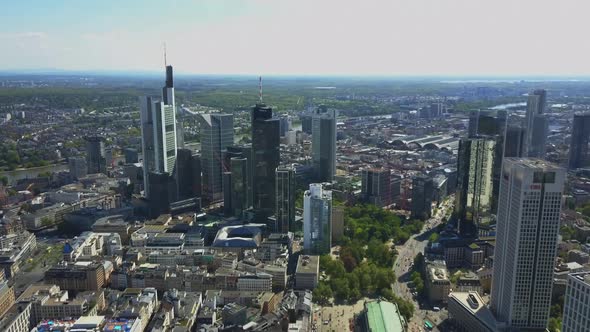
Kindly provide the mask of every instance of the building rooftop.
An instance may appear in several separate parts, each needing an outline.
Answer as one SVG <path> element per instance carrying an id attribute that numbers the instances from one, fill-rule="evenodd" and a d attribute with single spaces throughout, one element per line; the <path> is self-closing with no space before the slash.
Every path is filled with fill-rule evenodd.
<path id="1" fill-rule="evenodd" d="M 298 261 L 296 271 L 296 273 L 318 273 L 319 265 L 319 256 L 305 255 L 300 255 Z"/>
<path id="2" fill-rule="evenodd" d="M 404 331 L 404 321 L 400 314 L 396 305 L 390 302 L 384 301 L 374 301 L 365 303 L 368 327 L 371 332 L 400 332 Z"/>
<path id="3" fill-rule="evenodd" d="M 496 331 L 496 321 L 490 309 L 484 304 L 483 300 L 477 292 L 453 292 L 449 294 L 450 298 L 455 300 L 460 304 L 478 320 L 491 329 L 489 330 Z"/>

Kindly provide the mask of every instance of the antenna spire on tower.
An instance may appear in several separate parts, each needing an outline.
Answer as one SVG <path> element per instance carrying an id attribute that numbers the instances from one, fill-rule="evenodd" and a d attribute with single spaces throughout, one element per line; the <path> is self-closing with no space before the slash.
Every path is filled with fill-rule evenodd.
<path id="1" fill-rule="evenodd" d="M 263 77 L 259 76 L 259 100 L 261 104 L 263 101 L 262 84 L 262 78 Z"/>
<path id="2" fill-rule="evenodd" d="M 165 68 L 167 65 L 167 59 L 166 48 L 166 44 L 165 41 L 163 45 L 164 51 L 164 56 Z"/>

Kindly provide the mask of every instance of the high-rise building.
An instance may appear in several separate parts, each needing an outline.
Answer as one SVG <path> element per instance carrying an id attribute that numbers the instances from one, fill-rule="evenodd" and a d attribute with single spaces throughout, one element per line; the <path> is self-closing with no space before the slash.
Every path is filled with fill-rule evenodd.
<path id="1" fill-rule="evenodd" d="M 312 159 L 315 175 L 315 180 L 319 182 L 332 182 L 336 173 L 336 124 L 337 112 L 333 109 L 329 109 L 325 106 L 321 105 L 316 110 L 312 118 Z"/>
<path id="2" fill-rule="evenodd" d="M 310 184 L 309 189 L 304 192 L 304 247 L 307 254 L 317 255 L 328 254 L 331 249 L 331 240 L 332 234 L 331 230 L 332 212 L 332 192 L 323 188 L 323 184 Z"/>
<path id="3" fill-rule="evenodd" d="M 583 113 L 581 114 L 575 114 L 573 121 L 573 128 L 569 154 L 569 168 L 572 169 L 590 167 L 590 113 Z"/>
<path id="4" fill-rule="evenodd" d="M 178 199 L 183 200 L 201 196 L 201 164 L 200 155 L 193 154 L 193 152 L 189 149 L 178 149 L 175 169 L 174 174 L 178 189 Z"/>
<path id="5" fill-rule="evenodd" d="M 230 159 L 231 171 L 231 192 L 230 196 L 231 202 L 231 215 L 238 217 L 242 217 L 244 212 L 251 207 L 250 203 L 251 201 L 251 191 L 249 186 L 250 170 L 250 159 L 243 157 L 234 157 Z"/>
<path id="6" fill-rule="evenodd" d="M 275 216 L 276 220 L 275 231 L 278 232 L 285 233 L 293 230 L 295 219 L 295 193 L 296 189 L 295 178 L 295 172 L 294 168 L 290 166 L 278 167 L 276 170 L 276 195 Z"/>
<path id="7" fill-rule="evenodd" d="M 127 164 L 131 164 L 136 163 L 139 161 L 137 149 L 131 148 L 127 148 L 124 150 L 125 162 Z"/>
<path id="8" fill-rule="evenodd" d="M 87 168 L 86 159 L 81 157 L 72 157 L 68 159 L 68 162 L 70 174 L 75 178 L 78 179 L 86 175 L 87 173 Z"/>
<path id="9" fill-rule="evenodd" d="M 176 183 L 172 177 L 167 173 L 154 172 L 148 172 L 148 181 L 147 185 L 150 189 L 150 196 L 147 197 L 150 201 L 149 208 L 149 216 L 152 218 L 156 218 L 161 214 L 168 213 L 170 209 L 170 204 L 177 200 L 177 188 Z"/>
<path id="10" fill-rule="evenodd" d="M 361 198 L 366 202 L 381 207 L 387 206 L 391 204 L 391 173 L 389 169 L 363 169 L 361 173 L 362 186 L 361 189 Z"/>
<path id="11" fill-rule="evenodd" d="M 477 225 L 481 222 L 489 218 L 493 210 L 492 206 L 494 187 L 494 183 L 493 178 L 495 166 L 496 141 L 491 138 L 470 138 L 460 140 L 458 158 L 456 199 L 455 208 L 455 212 L 459 220 L 459 231 L 463 236 L 472 237 L 477 236 Z"/>
<path id="12" fill-rule="evenodd" d="M 232 162 L 232 158 L 243 159 L 238 161 L 240 169 L 238 171 L 242 171 L 245 173 L 237 175 L 233 174 L 232 179 L 243 179 L 244 183 L 244 196 L 247 200 L 244 206 L 244 210 L 252 207 L 252 198 L 253 194 L 252 187 L 252 149 L 251 144 L 246 144 L 242 145 L 234 145 L 227 147 L 224 153 L 224 161 L 226 165 L 229 165 L 229 170 L 233 172 L 232 167 L 235 162 Z"/>
<path id="13" fill-rule="evenodd" d="M 553 269 L 558 240 L 562 195 L 565 178 L 565 171 L 557 166 L 537 158 L 505 158 L 499 199 L 495 256 L 493 269 L 491 307 L 498 321 L 503 322 L 511 330 L 546 329 L 551 303 L 553 276 Z"/>
<path id="14" fill-rule="evenodd" d="M 200 122 L 201 150 L 202 178 L 202 190 L 203 200 L 209 203 L 222 201 L 223 197 L 223 185 L 222 176 L 223 172 L 229 171 L 228 166 L 223 161 L 223 153 L 226 148 L 234 144 L 233 115 L 229 114 L 213 113 L 211 114 L 204 114 L 199 118 Z"/>
<path id="15" fill-rule="evenodd" d="M 522 126 L 518 124 L 512 125 L 507 125 L 506 132 L 504 140 L 504 157 L 523 157 L 524 142 L 526 137 L 526 130 Z"/>
<path id="16" fill-rule="evenodd" d="M 503 137 L 506 126 L 507 118 L 507 112 L 503 110 L 475 110 L 470 113 L 468 132 L 468 137 L 472 138 L 480 135 L 493 136 L 499 135 Z"/>
<path id="17" fill-rule="evenodd" d="M 562 332 L 590 332 L 590 272 L 581 272 L 568 275 L 567 280 L 567 286 L 564 304 L 563 313 Z"/>
<path id="18" fill-rule="evenodd" d="M 166 66 L 166 82 L 163 88 L 163 95 L 161 99 L 147 96 L 140 97 L 140 112 L 142 139 L 144 182 L 144 192 L 146 197 L 150 198 L 149 173 L 151 172 L 172 174 L 176 163 L 177 144 L 176 127 L 176 116 L 172 70 L 172 66 Z"/>
<path id="19" fill-rule="evenodd" d="M 253 205 L 257 220 L 266 222 L 267 218 L 274 213 L 276 200 L 275 191 L 275 171 L 280 162 L 280 136 L 279 119 L 272 117 L 272 108 L 262 104 L 258 104 L 253 107 L 251 115 L 252 141 L 252 167 L 253 179 L 252 185 L 253 191 Z"/>
<path id="20" fill-rule="evenodd" d="M 85 137 L 86 145 L 86 155 L 87 173 L 90 174 L 102 173 L 106 173 L 106 166 L 107 168 L 104 140 L 102 137 L 94 136 Z"/>
<path id="21" fill-rule="evenodd" d="M 222 176 L 223 196 L 223 207 L 224 207 L 223 211 L 226 216 L 232 216 L 234 209 L 232 205 L 232 172 L 223 172 Z"/>
<path id="22" fill-rule="evenodd" d="M 433 197 L 432 196 L 434 189 L 433 179 L 429 177 L 423 175 L 419 175 L 412 179 L 412 191 L 411 214 L 412 218 L 416 218 L 424 220 L 431 217 L 431 213 Z"/>
<path id="23" fill-rule="evenodd" d="M 525 130 L 526 130 L 523 155 L 529 157 L 544 158 L 546 150 L 546 140 L 548 133 L 548 121 L 545 114 L 546 106 L 546 91 L 541 89 L 535 90 L 528 96 L 525 123 Z"/>

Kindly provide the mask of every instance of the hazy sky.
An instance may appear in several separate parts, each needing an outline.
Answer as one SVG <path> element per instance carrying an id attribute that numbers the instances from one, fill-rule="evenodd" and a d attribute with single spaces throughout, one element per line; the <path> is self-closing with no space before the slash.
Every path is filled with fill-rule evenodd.
<path id="1" fill-rule="evenodd" d="M 91 1 L 65 0 L 19 0 L 2 2 L 0 13 L 0 70 L 14 69 L 136 70 L 156 71 L 163 66 L 163 42 L 167 44 L 169 62 L 181 73 L 288 74 L 455 75 L 590 75 L 590 0 L 580 0 L 288 0 L 249 1 L 211 0 L 95 0 Z"/>

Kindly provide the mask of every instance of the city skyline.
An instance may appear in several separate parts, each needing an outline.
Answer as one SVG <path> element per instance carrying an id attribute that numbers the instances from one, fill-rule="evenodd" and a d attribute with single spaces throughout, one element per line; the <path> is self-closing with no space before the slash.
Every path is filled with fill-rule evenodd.
<path id="1" fill-rule="evenodd" d="M 395 1 L 380 1 L 342 6 L 336 2 L 289 1 L 285 2 L 257 1 L 174 1 L 165 6 L 152 1 L 133 2 L 122 5 L 109 1 L 81 5 L 65 0 L 47 4 L 40 1 L 25 1 L 8 5 L 4 13 L 25 13 L 0 19 L 0 39 L 6 50 L 0 57 L 5 70 L 34 69 L 96 70 L 107 71 L 157 71 L 164 63 L 163 54 L 164 42 L 168 50 L 168 62 L 174 63 L 179 73 L 191 74 L 336 75 L 454 75 L 549 75 L 590 75 L 590 66 L 585 60 L 590 54 L 590 46 L 579 41 L 577 32 L 585 30 L 583 13 L 588 5 L 580 1 L 569 1 L 557 7 L 527 0 L 516 3 L 505 1 L 475 4 L 461 0 L 450 1 L 443 3 L 427 0 L 407 2 Z M 565 53 L 550 45 L 555 39 L 569 48 Z M 258 45 L 268 45 L 266 52 L 244 52 Z M 166 15 L 170 20 L 153 20 Z M 522 12 L 528 12 L 526 20 L 522 20 Z"/>

